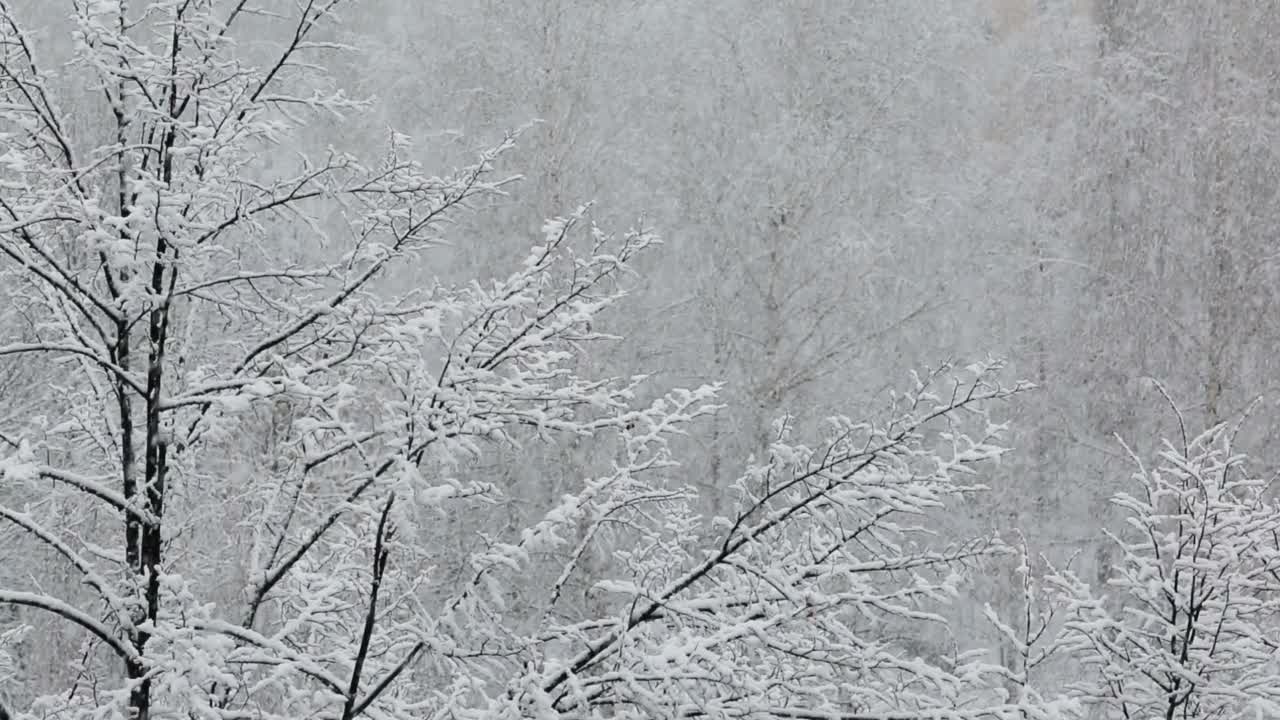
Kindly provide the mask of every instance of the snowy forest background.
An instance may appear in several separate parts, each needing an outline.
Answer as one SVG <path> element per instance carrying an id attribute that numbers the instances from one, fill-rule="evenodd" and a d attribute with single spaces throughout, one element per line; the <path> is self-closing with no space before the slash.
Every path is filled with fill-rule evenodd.
<path id="1" fill-rule="evenodd" d="M 1280 718 L 1280 513 L 1270 483 L 1277 456 L 1278 168 L 1280 7 L 1265 0 L 655 0 L 475 0 L 0 0 L 0 718 L 801 718 Z"/>

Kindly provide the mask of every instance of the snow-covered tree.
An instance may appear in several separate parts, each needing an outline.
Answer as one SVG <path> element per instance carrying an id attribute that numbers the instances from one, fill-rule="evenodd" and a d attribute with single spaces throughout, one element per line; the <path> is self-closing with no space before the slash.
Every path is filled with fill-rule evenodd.
<path id="1" fill-rule="evenodd" d="M 0 575 L 0 605 L 22 609 L 18 629 L 4 629 L 0 653 L 36 634 L 74 638 L 80 649 L 33 691 L 6 687 L 4 714 L 22 718 L 689 717 L 1015 717 L 1025 709 L 998 698 L 999 675 L 961 658 L 916 658 L 897 637 L 914 625 L 943 620 L 935 608 L 954 594 L 965 569 L 1002 549 L 992 538 L 953 542 L 933 536 L 928 517 L 976 492 L 974 469 L 1004 452 L 986 408 L 1019 390 L 998 384 L 996 363 L 923 375 L 875 420 L 830 419 L 825 435 L 805 444 L 781 422 L 766 457 L 746 464 L 733 511 L 708 523 L 694 514 L 692 479 L 679 474 L 667 442 L 714 408 L 715 387 L 659 392 L 639 377 L 587 377 L 574 361 L 603 335 L 600 314 L 622 297 L 633 260 L 657 241 L 647 230 L 612 236 L 589 223 L 585 209 L 553 220 L 497 280 L 456 285 L 425 279 L 408 293 L 389 290 L 383 277 L 427 267 L 451 220 L 509 183 L 495 168 L 512 137 L 448 176 L 423 171 L 407 138 L 392 132 L 381 156 L 365 159 L 333 149 L 286 159 L 318 117 L 359 114 L 366 105 L 333 90 L 323 71 L 343 0 L 264 4 L 214 0 L 74 1 L 71 62 L 48 63 L 11 4 L 0 0 L 0 134 L 0 285 L 25 301 L 5 316 L 0 357 L 40 368 L 40 417 L 2 418 L 0 521 L 18 538 L 30 572 Z M 487 448 L 588 440 L 611 461 L 584 471 L 535 523 L 447 540 L 436 526 L 463 513 L 480 518 L 504 490 L 474 471 Z M 79 107 L 102 121 L 68 120 L 62 89 L 87 81 L 101 96 Z M 236 43 L 239 30 L 253 21 L 255 36 L 281 30 L 279 44 Z M 566 601 L 569 587 L 598 593 L 592 605 Z M 607 552 L 609 568 L 582 561 Z"/>
<path id="2" fill-rule="evenodd" d="M 1134 490 L 1117 494 L 1112 502 L 1126 515 L 1127 527 L 1120 534 L 1109 534 L 1118 558 L 1103 587 L 1096 589 L 1068 571 L 1049 578 L 1062 600 L 1065 648 L 1086 671 L 1086 679 L 1075 686 L 1072 694 L 1107 718 L 1269 718 L 1280 713 L 1280 510 L 1269 491 L 1272 479 L 1250 468 L 1232 444 L 1240 425 L 1222 423 L 1190 439 L 1184 432 L 1178 443 L 1166 443 L 1156 465 L 1148 467 L 1135 456 Z"/>
<path id="3" fill-rule="evenodd" d="M 994 630 L 1000 644 L 996 650 L 997 661 L 993 670 L 1003 679 L 1003 688 L 1007 697 L 1026 713 L 1025 717 L 1077 717 L 1081 708 L 1078 698 L 1066 693 L 1062 682 L 1045 681 L 1063 673 L 1063 660 L 1069 660 L 1061 619 L 1061 604 L 1053 592 L 1046 592 L 1040 577 L 1041 568 L 1033 567 L 1036 562 L 1052 576 L 1058 572 L 1044 557 L 1033 558 L 1024 537 L 1012 556 L 1015 561 L 1012 574 L 1016 581 L 1006 592 L 1016 597 L 1019 613 L 1003 615 L 988 603 L 983 607 L 985 620 Z"/>

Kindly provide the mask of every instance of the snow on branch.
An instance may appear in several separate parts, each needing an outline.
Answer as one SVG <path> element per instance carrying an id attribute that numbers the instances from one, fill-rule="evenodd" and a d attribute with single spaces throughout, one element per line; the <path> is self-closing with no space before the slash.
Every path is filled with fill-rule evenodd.
<path id="1" fill-rule="evenodd" d="M 1050 577 L 1064 609 L 1066 645 L 1089 674 L 1074 690 L 1085 703 L 1133 717 L 1269 717 L 1280 711 L 1280 544 L 1280 508 L 1271 494 L 1272 479 L 1256 473 L 1234 446 L 1234 429 L 1224 422 L 1178 444 L 1166 443 L 1153 465 L 1139 463 L 1128 490 L 1116 494 L 1112 502 L 1126 514 L 1126 528 L 1108 537 L 1120 557 L 1107 579 L 1105 596 L 1068 571 Z"/>

